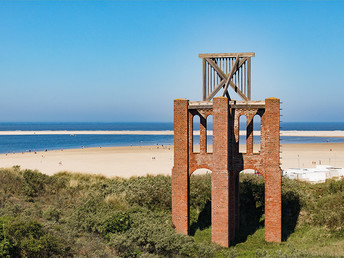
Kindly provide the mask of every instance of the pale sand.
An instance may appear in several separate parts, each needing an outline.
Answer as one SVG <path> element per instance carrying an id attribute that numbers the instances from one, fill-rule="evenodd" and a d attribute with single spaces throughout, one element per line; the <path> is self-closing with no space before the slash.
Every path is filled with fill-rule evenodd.
<path id="1" fill-rule="evenodd" d="M 173 147 L 169 146 L 163 148 L 160 146 L 146 146 L 140 147 L 137 146 L 133 147 L 114 147 L 92 148 L 48 151 L 44 152 L 30 153 L 0 154 L 0 167 L 10 167 L 18 164 L 22 169 L 36 169 L 46 174 L 51 175 L 57 172 L 62 171 L 78 172 L 96 174 L 101 174 L 110 177 L 118 176 L 123 177 L 129 177 L 134 175 L 139 176 L 149 174 L 170 174 L 173 162 Z"/>
<path id="2" fill-rule="evenodd" d="M 59 131 L 54 131 L 0 131 L 0 135 L 95 135 L 93 134 L 102 135 L 173 135 L 173 131 L 168 130 L 160 131 L 131 131 L 127 130 L 119 131 Z M 280 136 L 290 136 L 311 137 L 344 137 L 344 131 L 280 131 Z M 260 131 L 254 131 L 254 135 L 260 136 Z M 213 133 L 210 129 L 207 133 L 208 135 L 212 135 Z M 240 131 L 240 135 L 244 135 L 247 133 L 244 131 Z M 200 131 L 195 131 L 194 134 L 199 135 Z"/>
<path id="3" fill-rule="evenodd" d="M 139 176 L 143 176 L 147 174 L 161 174 L 170 175 L 173 164 L 173 146 L 146 146 L 140 147 L 136 146 L 134 147 L 109 147 L 51 151 L 33 153 L 0 154 L 0 167 L 11 167 L 18 164 L 22 169 L 36 169 L 44 173 L 51 175 L 57 172 L 62 171 L 78 172 L 96 174 L 101 174 L 108 177 L 120 176 L 122 177 Z M 281 147 L 281 155 L 282 169 L 297 167 L 315 167 L 316 164 L 328 164 L 339 167 L 344 167 L 344 143 L 321 143 L 317 144 L 283 144 Z"/>

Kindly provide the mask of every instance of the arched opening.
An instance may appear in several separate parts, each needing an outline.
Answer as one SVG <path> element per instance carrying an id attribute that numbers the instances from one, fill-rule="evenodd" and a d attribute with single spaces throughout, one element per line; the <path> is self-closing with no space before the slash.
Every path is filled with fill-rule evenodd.
<path id="1" fill-rule="evenodd" d="M 260 153 L 261 149 L 260 135 L 261 131 L 261 118 L 258 114 L 253 117 L 253 153 Z"/>
<path id="2" fill-rule="evenodd" d="M 213 153 L 213 117 L 212 115 L 208 115 L 206 119 L 207 127 L 207 153 Z"/>
<path id="3" fill-rule="evenodd" d="M 247 169 L 239 172 L 239 187 L 238 206 L 237 204 L 238 212 L 238 222 L 237 222 L 239 226 L 236 231 L 236 241 L 241 242 L 246 241 L 247 237 L 253 234 L 259 229 L 264 227 L 265 199 L 265 185 L 263 176 L 258 172 L 252 169 Z"/>
<path id="4" fill-rule="evenodd" d="M 198 115 L 194 115 L 193 118 L 193 133 L 192 137 L 193 147 L 193 152 L 195 153 L 199 153 L 200 151 L 200 116 Z"/>
<path id="5" fill-rule="evenodd" d="M 205 238 L 211 240 L 211 170 L 207 169 L 197 169 L 191 174 L 190 179 L 190 234 L 196 237 L 200 237 Z"/>
<path id="6" fill-rule="evenodd" d="M 247 118 L 245 115 L 241 115 L 239 118 L 239 153 L 246 153 L 246 148 L 247 130 Z"/>

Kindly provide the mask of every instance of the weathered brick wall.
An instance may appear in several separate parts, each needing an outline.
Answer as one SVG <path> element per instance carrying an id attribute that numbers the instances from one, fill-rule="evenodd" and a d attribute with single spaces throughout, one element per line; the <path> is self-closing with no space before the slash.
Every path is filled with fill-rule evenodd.
<path id="1" fill-rule="evenodd" d="M 265 240 L 269 242 L 281 242 L 281 171 L 279 167 L 280 144 L 279 140 L 280 124 L 280 100 L 275 98 L 269 98 L 265 100 L 265 112 L 262 118 L 262 134 L 261 138 L 263 143 L 262 148 L 264 162 L 265 198 Z"/>
<path id="2" fill-rule="evenodd" d="M 254 169 L 264 176 L 265 184 L 265 239 L 269 242 L 281 242 L 281 175 L 279 165 L 279 132 L 280 104 L 279 99 L 269 98 L 265 100 L 265 109 L 259 108 L 233 108 L 228 105 L 228 99 L 223 97 L 213 98 L 213 109 L 188 110 L 188 100 L 182 99 L 174 100 L 174 166 L 172 172 L 172 219 L 177 232 L 187 234 L 189 230 L 189 177 L 197 168 L 207 168 L 212 170 L 212 241 L 226 247 L 233 241 L 239 224 L 239 172 L 245 169 Z M 253 117 L 257 114 L 261 116 L 261 153 L 253 153 Z M 245 115 L 247 119 L 247 147 L 245 153 L 239 153 L 239 127 L 238 123 L 240 115 Z M 193 118 L 196 114 L 200 116 L 200 150 L 197 154 L 193 152 Z M 213 153 L 207 153 L 206 138 L 206 119 L 208 115 L 213 115 Z"/>
<path id="3" fill-rule="evenodd" d="M 229 112 L 228 99 L 223 97 L 221 98 L 215 98 L 213 101 L 213 160 L 212 183 L 212 212 L 211 216 L 212 220 L 212 241 L 213 241 L 223 246 L 229 246 L 230 238 L 230 227 L 235 226 L 230 224 L 230 219 L 229 212 L 235 210 L 230 208 L 230 190 L 229 186 L 230 178 L 229 167 L 230 165 L 228 149 L 229 143 L 228 131 L 229 123 Z"/>
<path id="4" fill-rule="evenodd" d="M 188 140 L 188 100 L 182 99 L 178 99 L 174 101 L 174 166 L 172 172 L 172 221 L 178 233 L 189 234 L 189 164 L 188 155 L 189 151 Z"/>

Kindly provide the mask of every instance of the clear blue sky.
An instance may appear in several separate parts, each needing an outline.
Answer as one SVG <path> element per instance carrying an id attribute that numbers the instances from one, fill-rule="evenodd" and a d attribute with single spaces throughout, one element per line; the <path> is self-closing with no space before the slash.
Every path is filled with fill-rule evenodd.
<path id="1" fill-rule="evenodd" d="M 202 66 L 198 53 L 255 52 L 257 56 L 252 59 L 252 98 L 257 100 L 273 96 L 281 99 L 283 103 L 283 121 L 344 121 L 344 2 L 312 1 L 275 2 L 245 1 L 236 2 L 216 1 L 154 1 L 149 2 L 131 1 L 0 1 L 0 84 L 1 88 L 0 121 L 102 121 L 106 122 L 127 121 L 173 121 L 173 98 L 187 98 L 191 100 L 201 100 Z"/>

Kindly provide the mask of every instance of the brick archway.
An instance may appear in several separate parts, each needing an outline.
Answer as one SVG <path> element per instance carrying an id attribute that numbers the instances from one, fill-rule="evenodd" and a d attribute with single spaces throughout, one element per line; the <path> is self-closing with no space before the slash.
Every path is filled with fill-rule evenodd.
<path id="1" fill-rule="evenodd" d="M 246 102 L 232 101 L 224 97 L 213 98 L 213 103 L 209 102 L 190 102 L 185 99 L 177 99 L 174 103 L 174 166 L 172 172 L 172 219 L 177 232 L 187 234 L 189 233 L 189 182 L 191 173 L 199 168 L 209 168 L 212 172 L 212 241 L 227 247 L 234 240 L 235 232 L 238 227 L 238 206 L 239 172 L 247 168 L 254 168 L 263 174 L 265 181 L 265 239 L 269 242 L 281 242 L 281 175 L 279 165 L 279 116 L 280 100 L 275 98 L 269 98 L 264 101 Z M 261 117 L 261 153 L 253 153 L 253 117 L 258 113 Z M 247 119 L 247 126 L 246 153 L 239 153 L 239 128 L 238 121 L 240 115 L 245 115 Z M 196 114 L 200 116 L 200 153 L 192 152 L 193 136 L 192 118 Z M 205 122 L 208 115 L 213 115 L 213 153 L 207 153 L 206 126 Z"/>

